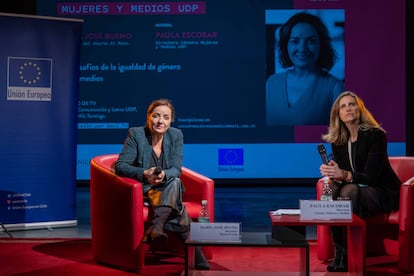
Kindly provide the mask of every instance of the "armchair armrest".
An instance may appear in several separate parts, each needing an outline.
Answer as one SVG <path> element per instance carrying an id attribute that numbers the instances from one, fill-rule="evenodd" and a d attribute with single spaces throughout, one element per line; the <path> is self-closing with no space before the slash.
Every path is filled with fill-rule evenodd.
<path id="1" fill-rule="evenodd" d="M 412 177 L 409 179 L 401 185 L 400 192 L 400 205 L 399 209 L 400 215 L 400 227 L 402 230 L 406 230 L 407 224 L 411 224 L 410 227 L 414 226 L 414 191 L 414 177 Z"/>
<path id="2" fill-rule="evenodd" d="M 129 266 L 133 262 L 138 269 L 143 266 L 144 260 L 144 256 L 137 251 L 142 251 L 142 240 L 144 232 L 142 184 L 138 181 L 130 178 L 116 176 L 112 167 L 118 156 L 105 156 L 98 156 L 91 160 L 91 181 L 90 185 L 91 205 L 91 218 L 92 248 L 94 256 L 96 260 L 104 263 L 116 263 L 122 266 Z"/>
<path id="3" fill-rule="evenodd" d="M 399 221 L 399 261 L 398 266 L 400 271 L 412 272 L 414 269 L 414 265 L 412 261 L 414 258 L 414 196 L 414 176 L 402 184 L 400 190 L 400 198 Z"/>
<path id="4" fill-rule="evenodd" d="M 185 167 L 182 167 L 181 179 L 185 187 L 185 191 L 183 201 L 189 203 L 195 203 L 195 208 L 198 208 L 195 211 L 199 212 L 201 205 L 201 201 L 205 199 L 208 200 L 208 207 L 210 215 L 210 219 L 213 223 L 214 219 L 214 182 L 213 180 L 190 169 Z M 187 210 L 190 212 L 192 210 Z"/>

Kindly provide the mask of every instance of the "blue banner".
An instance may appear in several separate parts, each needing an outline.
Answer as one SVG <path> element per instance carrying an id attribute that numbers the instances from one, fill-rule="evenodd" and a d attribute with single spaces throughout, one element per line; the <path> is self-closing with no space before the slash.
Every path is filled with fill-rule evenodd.
<path id="1" fill-rule="evenodd" d="M 81 35 L 83 21 L 39 16 L 21 16 L 0 14 L 0 34 L 2 42 L 0 46 L 0 108 L 1 112 L 0 121 L 1 136 L 0 151 L 0 222 L 10 229 L 23 229 L 47 226 L 68 226 L 77 224 L 76 213 L 76 164 L 78 88 Z"/>

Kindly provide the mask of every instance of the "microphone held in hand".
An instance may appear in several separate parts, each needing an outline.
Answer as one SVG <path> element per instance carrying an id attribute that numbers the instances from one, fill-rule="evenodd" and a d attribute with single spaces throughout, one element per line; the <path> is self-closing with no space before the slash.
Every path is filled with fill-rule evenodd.
<path id="1" fill-rule="evenodd" d="M 327 176 L 323 178 L 324 183 L 323 186 L 321 193 L 320 200 L 328 201 L 332 201 L 332 188 L 330 187 L 331 179 Z M 322 144 L 318 144 L 318 151 L 321 157 L 323 163 L 327 165 L 328 163 L 328 157 L 326 153 L 326 149 L 324 145 Z"/>
<path id="2" fill-rule="evenodd" d="M 154 171 L 153 170 L 153 175 L 158 175 L 162 172 L 162 168 L 160 167 L 156 167 Z"/>
<path id="3" fill-rule="evenodd" d="M 318 151 L 321 157 L 322 161 L 324 164 L 328 164 L 328 157 L 327 155 L 325 146 L 322 144 L 318 144 Z"/>

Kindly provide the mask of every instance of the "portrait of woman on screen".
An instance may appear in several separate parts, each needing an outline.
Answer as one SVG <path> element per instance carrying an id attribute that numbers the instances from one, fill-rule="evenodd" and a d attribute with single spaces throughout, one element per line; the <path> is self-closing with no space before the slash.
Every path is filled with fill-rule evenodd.
<path id="1" fill-rule="evenodd" d="M 268 126 L 320 125 L 327 125 L 329 121 L 328 115 L 331 106 L 335 99 L 344 89 L 342 80 L 330 73 L 337 60 L 337 54 L 332 45 L 332 41 L 327 28 L 323 21 L 318 16 L 305 12 L 298 12 L 289 18 L 278 30 L 278 40 L 277 45 L 278 61 L 283 71 L 274 73 L 266 81 L 266 122 Z"/>

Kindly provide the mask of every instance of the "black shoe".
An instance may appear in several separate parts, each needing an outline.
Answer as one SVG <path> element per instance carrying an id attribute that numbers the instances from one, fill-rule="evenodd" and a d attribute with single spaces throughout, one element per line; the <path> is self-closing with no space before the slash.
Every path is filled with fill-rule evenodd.
<path id="1" fill-rule="evenodd" d="M 347 256 L 346 252 L 341 252 L 343 253 L 339 256 L 335 256 L 335 258 L 332 263 L 327 266 L 327 271 L 332 272 L 346 272 L 348 271 L 347 260 Z"/>
<path id="2" fill-rule="evenodd" d="M 339 263 L 335 268 L 334 272 L 347 272 L 348 270 L 347 254 L 345 250 L 342 255 Z"/>
<path id="3" fill-rule="evenodd" d="M 330 272 L 335 272 L 337 267 L 341 265 L 341 262 L 343 262 L 344 252 L 346 253 L 346 250 L 344 250 L 343 246 L 339 244 L 335 243 L 335 247 L 334 258 L 332 262 L 325 268 Z"/>
<path id="4" fill-rule="evenodd" d="M 348 271 L 347 268 L 348 267 L 338 266 L 337 266 L 333 272 L 347 272 Z"/>
<path id="5" fill-rule="evenodd" d="M 331 272 L 335 272 L 337 267 L 340 265 L 342 257 L 342 253 L 343 253 L 342 247 L 338 246 L 335 246 L 334 259 L 327 267 L 327 271 Z"/>
<path id="6" fill-rule="evenodd" d="M 336 265 L 333 263 L 331 263 L 331 264 L 327 266 L 327 271 L 330 272 L 345 272 L 349 271 L 347 269 L 347 265 L 342 264 L 338 265 Z"/>
<path id="7" fill-rule="evenodd" d="M 336 267 L 336 264 L 333 262 L 327 266 L 327 271 L 330 272 L 334 272 Z"/>

